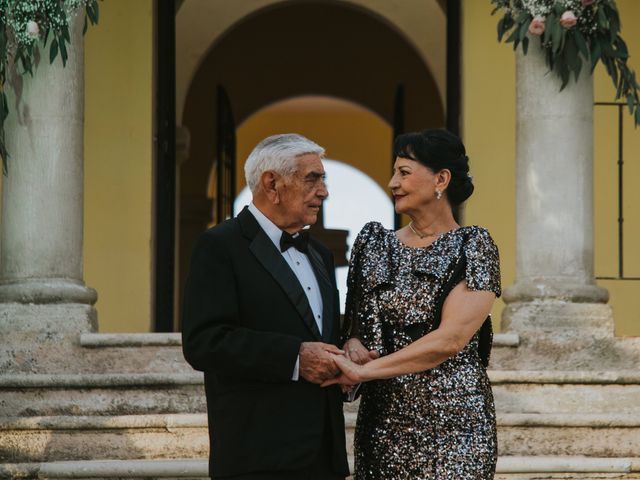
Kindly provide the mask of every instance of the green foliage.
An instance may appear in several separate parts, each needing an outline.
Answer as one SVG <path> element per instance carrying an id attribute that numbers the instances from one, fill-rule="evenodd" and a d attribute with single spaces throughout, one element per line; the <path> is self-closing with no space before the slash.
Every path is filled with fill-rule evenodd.
<path id="1" fill-rule="evenodd" d="M 598 63 L 602 62 L 616 89 L 616 99 L 625 101 L 637 127 L 640 123 L 640 99 L 638 91 L 640 87 L 634 71 L 628 65 L 629 54 L 626 44 L 620 35 L 621 23 L 615 0 L 597 0 L 592 3 L 579 0 L 490 0 L 495 7 L 491 15 L 501 10 L 503 14 L 497 25 L 498 41 L 502 42 L 506 35 L 505 43 L 513 43 L 514 51 L 521 44 L 525 55 L 528 51 L 529 37 L 535 35 L 529 31 L 533 20 L 544 20 L 544 31 L 541 36 L 540 47 L 544 50 L 547 67 L 561 78 L 561 91 L 569 84 L 572 75 L 577 80 L 582 72 L 586 70 L 591 74 Z M 577 17 L 577 24 L 571 25 L 561 23 L 562 15 L 568 12 Z"/>
<path id="2" fill-rule="evenodd" d="M 7 175 L 9 154 L 5 140 L 5 121 L 9 114 L 9 107 L 6 93 L 8 76 L 12 65 L 16 74 L 34 76 L 35 67 L 40 56 L 40 48 L 49 49 L 48 62 L 52 63 L 59 57 L 64 67 L 68 59 L 68 47 L 70 43 L 69 23 L 73 15 L 83 8 L 85 17 L 84 31 L 85 33 L 89 22 L 94 25 L 98 23 L 99 15 L 98 0 L 0 0 L 0 155 L 2 159 L 3 173 Z"/>

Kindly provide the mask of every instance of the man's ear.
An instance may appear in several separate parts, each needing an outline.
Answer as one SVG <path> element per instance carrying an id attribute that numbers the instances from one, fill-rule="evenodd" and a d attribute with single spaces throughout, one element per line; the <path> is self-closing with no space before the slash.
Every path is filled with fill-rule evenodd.
<path id="1" fill-rule="evenodd" d="M 261 174 L 260 180 L 260 184 L 264 193 L 272 204 L 276 205 L 280 203 L 279 189 L 280 177 L 276 172 L 270 171 L 266 171 Z"/>

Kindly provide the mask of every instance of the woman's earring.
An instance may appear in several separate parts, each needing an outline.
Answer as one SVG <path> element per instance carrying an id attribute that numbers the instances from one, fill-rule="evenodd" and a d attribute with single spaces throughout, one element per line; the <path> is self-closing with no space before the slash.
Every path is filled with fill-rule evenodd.
<path id="1" fill-rule="evenodd" d="M 436 190 L 436 196 L 437 200 L 440 200 L 442 196 L 442 192 L 440 190 Z"/>

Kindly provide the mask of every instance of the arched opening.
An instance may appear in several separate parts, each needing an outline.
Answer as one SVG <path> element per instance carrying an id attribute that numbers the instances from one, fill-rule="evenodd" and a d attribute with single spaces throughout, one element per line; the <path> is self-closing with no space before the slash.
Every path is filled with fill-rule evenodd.
<path id="1" fill-rule="evenodd" d="M 181 291 L 190 253 L 195 240 L 211 221 L 211 190 L 208 180 L 216 158 L 220 134 L 216 120 L 218 116 L 218 87 L 224 87 L 236 123 L 242 126 L 237 129 L 237 161 L 243 162 L 250 149 L 268 134 L 295 131 L 308 136 L 327 148 L 327 155 L 353 166 L 370 177 L 384 190 L 391 166 L 390 155 L 393 124 L 398 121 L 398 111 L 402 113 L 400 121 L 406 131 L 445 126 L 445 113 L 443 95 L 434 76 L 413 44 L 387 21 L 363 8 L 356 8 L 348 2 L 325 2 L 311 1 L 277 3 L 247 16 L 219 37 L 203 58 L 188 88 L 181 123 L 189 131 L 190 143 L 188 158 L 181 166 L 179 175 L 178 272 L 177 290 Z M 376 118 L 386 133 L 367 131 L 358 138 L 354 122 L 335 129 L 329 143 L 313 133 L 313 126 L 323 114 L 320 110 L 331 104 L 329 97 L 343 100 L 368 112 L 368 118 Z M 243 126 L 258 112 L 284 100 L 313 94 L 318 107 L 312 114 L 298 103 L 289 104 L 287 108 L 298 107 L 297 122 L 286 129 L 272 130 L 251 141 L 243 141 Z M 237 163 L 235 191 L 240 191 L 244 183 L 241 167 Z M 400 85 L 404 90 L 404 105 L 399 109 L 394 99 Z M 348 150 L 348 154 L 341 154 L 339 149 Z M 341 146 L 334 153 L 333 144 Z M 357 156 L 350 153 L 355 150 L 361 151 Z"/>

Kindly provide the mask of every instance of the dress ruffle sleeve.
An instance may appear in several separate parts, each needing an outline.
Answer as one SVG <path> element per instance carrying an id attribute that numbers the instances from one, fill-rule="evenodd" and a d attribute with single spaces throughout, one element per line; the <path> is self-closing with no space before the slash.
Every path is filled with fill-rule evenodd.
<path id="1" fill-rule="evenodd" d="M 482 228 L 474 228 L 472 233 L 466 241 L 463 248 L 464 253 L 466 260 L 466 270 L 465 274 L 466 278 L 467 286 L 470 290 L 477 290 L 490 291 L 496 294 L 498 298 L 501 294 L 500 264 L 498 248 L 487 230 Z"/>

